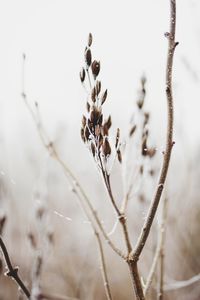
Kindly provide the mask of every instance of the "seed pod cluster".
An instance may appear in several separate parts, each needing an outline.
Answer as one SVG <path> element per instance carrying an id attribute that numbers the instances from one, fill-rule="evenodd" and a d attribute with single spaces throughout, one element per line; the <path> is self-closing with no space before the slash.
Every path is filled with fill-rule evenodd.
<path id="1" fill-rule="evenodd" d="M 104 118 L 102 108 L 107 99 L 108 93 L 107 89 L 103 91 L 101 82 L 98 78 L 100 71 L 100 62 L 96 60 L 92 60 L 92 55 L 91 48 L 93 38 L 90 32 L 88 39 L 88 42 L 85 51 L 85 67 L 81 69 L 80 75 L 80 79 L 82 83 L 88 79 L 89 92 L 89 96 L 87 100 L 86 107 L 87 112 L 82 118 L 81 135 L 82 141 L 88 145 L 92 154 L 94 158 L 98 161 L 102 158 L 104 158 L 105 163 L 110 156 L 112 152 L 112 148 L 109 141 L 109 132 L 112 125 L 112 121 L 111 116 Z M 121 154 L 119 148 L 119 133 L 118 131 L 115 150 L 120 161 L 121 159 Z"/>

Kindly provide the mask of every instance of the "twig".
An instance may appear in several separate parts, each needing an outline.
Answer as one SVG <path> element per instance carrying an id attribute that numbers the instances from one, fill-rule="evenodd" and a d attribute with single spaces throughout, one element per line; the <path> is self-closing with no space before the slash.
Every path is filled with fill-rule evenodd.
<path id="1" fill-rule="evenodd" d="M 106 265 L 105 260 L 103 248 L 101 240 L 99 235 L 98 232 L 95 232 L 95 233 L 97 240 L 100 252 L 101 265 L 102 271 L 102 275 L 104 282 L 104 286 L 106 293 L 107 298 L 108 300 L 112 300 L 111 289 L 110 291 L 110 286 L 108 278 Z"/>
<path id="2" fill-rule="evenodd" d="M 8 252 L 6 247 L 1 237 L 0 238 L 0 246 L 3 253 L 8 270 L 9 271 L 5 274 L 8 276 L 13 278 L 24 293 L 29 300 L 30 297 L 30 293 L 29 291 L 23 282 L 18 274 L 19 269 L 16 267 L 13 268 Z"/>
<path id="3" fill-rule="evenodd" d="M 178 44 L 175 40 L 176 18 L 176 0 L 170 0 L 170 32 L 164 35 L 168 38 L 168 52 L 167 56 L 166 77 L 166 90 L 168 113 L 168 120 L 166 142 L 166 146 L 163 158 L 163 161 L 159 178 L 157 187 L 153 198 L 145 221 L 143 226 L 139 237 L 135 247 L 131 254 L 131 257 L 135 264 L 136 265 L 148 237 L 158 206 L 162 193 L 167 175 L 173 144 L 173 106 L 172 83 L 172 72 L 174 52 L 176 47 Z M 138 282 L 139 275 L 133 271 L 133 279 L 138 285 L 138 289 L 136 289 L 136 299 L 140 300 L 146 299 L 144 297 L 141 281 L 139 285 Z M 135 270 L 137 273 L 137 269 L 135 265 Z"/>
<path id="4" fill-rule="evenodd" d="M 158 242 L 157 245 L 154 257 L 150 271 L 145 285 L 144 291 L 144 295 L 146 296 L 150 288 L 155 274 L 159 259 L 159 257 L 161 261 L 160 278 L 160 282 L 159 295 L 164 293 L 162 292 L 163 288 L 163 276 L 164 272 L 163 259 L 164 252 L 163 254 L 164 248 L 163 250 L 164 242 L 164 238 L 166 219 L 166 206 L 167 198 L 165 197 L 164 199 L 162 211 L 161 216 L 161 222 L 158 230 L 159 230 Z"/>
<path id="5" fill-rule="evenodd" d="M 187 287 L 199 281 L 200 281 L 200 273 L 187 280 L 181 281 L 175 281 L 171 283 L 165 284 L 164 287 L 164 291 L 170 291 L 178 289 Z"/>

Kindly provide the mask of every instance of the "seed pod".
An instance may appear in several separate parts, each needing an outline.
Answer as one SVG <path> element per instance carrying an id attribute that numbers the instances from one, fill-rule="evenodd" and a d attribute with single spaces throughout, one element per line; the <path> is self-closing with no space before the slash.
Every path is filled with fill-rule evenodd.
<path id="1" fill-rule="evenodd" d="M 95 147 L 94 143 L 91 143 L 91 149 L 93 157 L 95 157 L 95 151 L 96 153 L 95 148 Z"/>
<path id="2" fill-rule="evenodd" d="M 97 88 L 93 87 L 91 93 L 91 98 L 94 103 L 96 102 L 96 96 L 97 92 L 96 94 L 96 89 Z"/>
<path id="3" fill-rule="evenodd" d="M 137 127 L 135 124 L 131 129 L 129 135 L 129 137 L 132 137 Z"/>
<path id="4" fill-rule="evenodd" d="M 86 118 L 83 114 L 82 120 L 82 124 L 83 128 L 85 127 L 86 123 Z"/>
<path id="5" fill-rule="evenodd" d="M 87 101 L 86 106 L 86 107 L 88 114 L 90 111 L 90 105 Z"/>
<path id="6" fill-rule="evenodd" d="M 121 129 L 117 128 L 117 132 L 116 136 L 115 147 L 117 149 L 119 142 L 120 134 L 120 130 Z"/>
<path id="7" fill-rule="evenodd" d="M 85 78 L 85 70 L 83 67 L 82 70 L 80 72 L 80 79 L 82 83 L 84 82 Z"/>
<path id="8" fill-rule="evenodd" d="M 98 96 L 101 90 L 101 81 L 98 81 L 97 79 L 96 84 L 96 93 Z"/>
<path id="9" fill-rule="evenodd" d="M 149 150 L 148 148 L 147 155 L 150 157 L 148 158 L 152 158 L 156 153 L 156 149 L 154 148 L 150 148 Z"/>
<path id="10" fill-rule="evenodd" d="M 147 124 L 149 120 L 150 114 L 147 112 L 145 112 L 144 115 L 144 121 L 143 126 L 144 128 Z"/>
<path id="11" fill-rule="evenodd" d="M 117 152 L 117 157 L 119 162 L 122 163 L 122 158 L 121 151 L 119 149 Z"/>
<path id="12" fill-rule="evenodd" d="M 92 44 L 92 39 L 93 41 L 92 35 L 93 34 L 89 33 L 88 40 L 88 46 L 89 48 Z"/>
<path id="13" fill-rule="evenodd" d="M 84 143 L 86 142 L 85 133 L 84 128 L 81 128 L 80 134 L 81 132 L 81 137 Z"/>
<path id="14" fill-rule="evenodd" d="M 142 109 L 144 102 L 144 98 L 143 97 L 141 98 L 137 101 L 137 105 L 139 109 Z"/>
<path id="15" fill-rule="evenodd" d="M 85 59 L 87 67 L 88 69 L 90 67 L 92 59 L 92 56 L 90 48 L 86 48 L 85 53 Z"/>
<path id="16" fill-rule="evenodd" d="M 95 60 L 92 62 L 92 64 L 91 69 L 92 67 L 92 73 L 95 80 L 98 75 L 100 71 L 100 62 L 99 62 Z"/>
<path id="17" fill-rule="evenodd" d="M 28 238 L 33 249 L 36 249 L 37 247 L 37 241 L 35 235 L 31 232 L 29 233 L 28 234 Z"/>
<path id="18" fill-rule="evenodd" d="M 139 171 L 142 176 L 144 169 L 143 165 L 141 165 Z"/>
<path id="19" fill-rule="evenodd" d="M 142 148 L 141 152 L 143 156 L 146 156 L 148 154 L 147 151 L 147 139 L 148 138 L 144 137 L 142 143 Z"/>
<path id="20" fill-rule="evenodd" d="M 107 88 L 103 94 L 102 95 L 101 100 L 101 104 L 102 106 L 105 101 L 107 97 Z"/>
<path id="21" fill-rule="evenodd" d="M 103 150 L 103 154 L 104 154 L 106 158 L 111 154 L 111 149 L 108 139 L 106 138 L 102 146 Z"/>
<path id="22" fill-rule="evenodd" d="M 112 124 L 111 117 L 110 115 L 105 123 L 104 122 L 103 129 L 104 135 L 108 135 L 108 132 Z"/>
<path id="23" fill-rule="evenodd" d="M 87 142 L 88 141 L 90 136 L 90 132 L 88 128 L 88 126 L 86 126 L 84 131 L 84 135 Z"/>

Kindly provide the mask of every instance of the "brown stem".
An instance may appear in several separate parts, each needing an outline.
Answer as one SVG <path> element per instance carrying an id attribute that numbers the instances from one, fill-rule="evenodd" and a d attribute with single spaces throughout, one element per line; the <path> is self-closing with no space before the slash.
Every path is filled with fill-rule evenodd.
<path id="1" fill-rule="evenodd" d="M 143 294 L 143 289 L 139 274 L 137 264 L 138 263 L 134 261 L 130 259 L 130 260 L 127 261 L 129 268 L 131 276 L 131 277 L 133 284 L 136 297 L 137 300 L 145 300 L 144 293 Z"/>
<path id="2" fill-rule="evenodd" d="M 140 255 L 143 249 L 147 239 L 155 216 L 158 206 L 162 193 L 167 175 L 171 154 L 173 143 L 173 106 L 172 83 L 172 71 L 173 63 L 174 51 L 178 43 L 175 42 L 176 15 L 176 0 L 170 0 L 170 6 L 171 10 L 170 19 L 170 33 L 167 34 L 168 40 L 168 50 L 166 72 L 166 92 L 168 108 L 168 121 L 166 142 L 166 146 L 163 159 L 163 162 L 157 187 L 148 212 L 147 215 L 146 220 L 143 226 L 135 248 L 132 254 L 135 258 L 139 258 Z"/>
<path id="3" fill-rule="evenodd" d="M 99 235 L 96 231 L 95 233 L 97 240 L 99 248 L 100 253 L 101 265 L 102 271 L 102 275 L 104 283 L 105 293 L 106 291 L 106 296 L 108 300 L 112 300 L 113 299 L 112 296 L 110 288 L 110 284 L 109 283 L 107 271 L 105 259 L 104 254 L 102 243 Z"/>
<path id="4" fill-rule="evenodd" d="M 0 238 L 0 246 L 2 250 L 5 260 L 8 269 L 8 273 L 7 271 L 6 275 L 13 278 L 24 293 L 29 300 L 30 297 L 30 293 L 29 291 L 21 279 L 18 274 L 18 268 L 16 267 L 13 268 L 8 252 L 6 247 L 1 237 Z"/>

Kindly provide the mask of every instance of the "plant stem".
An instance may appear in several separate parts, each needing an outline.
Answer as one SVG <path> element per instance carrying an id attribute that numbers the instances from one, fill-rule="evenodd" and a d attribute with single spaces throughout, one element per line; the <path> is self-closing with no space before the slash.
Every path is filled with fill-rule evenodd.
<path id="1" fill-rule="evenodd" d="M 6 275 L 13 278 L 24 293 L 29 300 L 30 297 L 30 293 L 29 291 L 23 282 L 18 274 L 18 268 L 16 267 L 13 268 L 8 252 L 6 246 L 3 241 L 1 237 L 0 238 L 0 246 L 2 250 L 5 260 L 8 269 L 8 273 L 7 271 Z"/>

